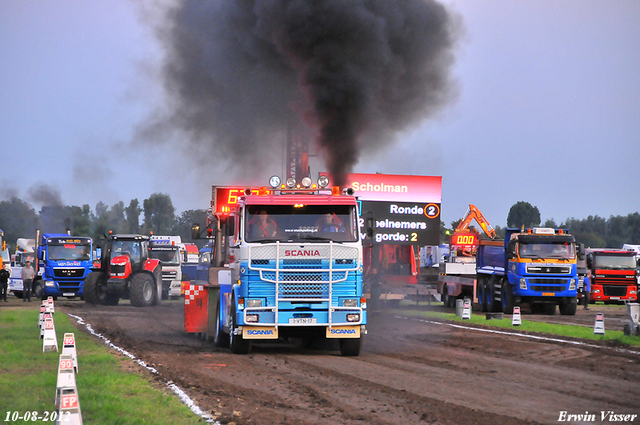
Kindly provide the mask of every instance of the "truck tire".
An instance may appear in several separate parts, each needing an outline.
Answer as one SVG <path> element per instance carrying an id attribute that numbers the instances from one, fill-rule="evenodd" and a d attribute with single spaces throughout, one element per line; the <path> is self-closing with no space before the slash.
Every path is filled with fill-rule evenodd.
<path id="1" fill-rule="evenodd" d="M 98 271 L 91 271 L 84 280 L 83 289 L 85 303 L 95 305 L 104 305 L 107 297 L 105 273 Z"/>
<path id="2" fill-rule="evenodd" d="M 43 293 L 42 280 L 38 280 L 33 283 L 32 294 L 36 299 L 44 299 L 43 297 Z"/>
<path id="3" fill-rule="evenodd" d="M 573 299 L 560 304 L 559 305 L 559 310 L 561 315 L 574 315 L 576 314 L 577 306 L 577 299 Z"/>
<path id="4" fill-rule="evenodd" d="M 480 277 L 477 282 L 477 286 L 478 298 L 481 312 L 485 312 L 487 311 L 486 288 L 486 280 L 484 277 Z"/>
<path id="5" fill-rule="evenodd" d="M 489 279 L 487 284 L 485 294 L 486 292 L 486 296 L 487 312 L 495 312 L 499 310 L 499 306 L 496 300 L 496 295 L 498 290 L 496 285 L 498 278 L 493 274 Z"/>
<path id="6" fill-rule="evenodd" d="M 218 311 L 216 317 L 215 333 L 214 340 L 214 345 L 217 347 L 221 347 L 228 348 L 230 344 L 229 334 L 223 332 L 220 316 L 219 308 L 218 306 Z"/>
<path id="7" fill-rule="evenodd" d="M 363 339 L 361 335 L 360 338 L 343 338 L 339 340 L 339 344 L 340 352 L 342 356 L 359 356 L 360 352 L 363 343 Z"/>
<path id="8" fill-rule="evenodd" d="M 502 286 L 503 291 L 502 292 L 502 310 L 504 314 L 513 314 L 514 304 L 513 288 L 506 278 L 504 278 Z"/>
<path id="9" fill-rule="evenodd" d="M 156 267 L 153 273 L 155 284 L 156 289 L 155 293 L 156 295 L 152 301 L 152 305 L 160 305 L 163 299 L 162 294 L 163 284 L 161 272 L 161 267 Z"/>
<path id="10" fill-rule="evenodd" d="M 140 307 L 146 307 L 154 305 L 154 301 L 157 296 L 157 291 L 153 277 L 147 273 L 135 273 L 131 278 L 129 291 L 130 301 L 133 306 Z"/>
<path id="11" fill-rule="evenodd" d="M 229 337 L 230 337 L 230 348 L 233 354 L 248 354 L 251 349 L 251 341 L 245 340 L 239 335 L 234 335 L 234 331 L 237 327 L 236 314 L 236 307 L 235 297 L 233 297 L 231 304 L 231 325 Z"/>

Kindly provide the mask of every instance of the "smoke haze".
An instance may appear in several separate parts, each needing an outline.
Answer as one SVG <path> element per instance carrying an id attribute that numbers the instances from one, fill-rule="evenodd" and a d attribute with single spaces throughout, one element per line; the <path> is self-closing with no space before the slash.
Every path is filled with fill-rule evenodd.
<path id="1" fill-rule="evenodd" d="M 260 175 L 281 155 L 288 126 L 304 126 L 311 130 L 315 145 L 338 185 L 357 162 L 362 151 L 371 152 L 393 144 L 396 134 L 430 117 L 455 97 L 456 91 L 450 73 L 454 60 L 453 54 L 461 29 L 460 18 L 434 0 L 386 1 L 346 1 L 273 0 L 269 1 L 187 1 L 165 11 L 161 22 L 154 23 L 165 53 L 162 74 L 167 103 L 138 131 L 137 139 L 152 142 L 174 140 L 187 141 L 190 150 L 198 155 L 201 165 L 218 166 L 225 157 L 226 167 Z"/>

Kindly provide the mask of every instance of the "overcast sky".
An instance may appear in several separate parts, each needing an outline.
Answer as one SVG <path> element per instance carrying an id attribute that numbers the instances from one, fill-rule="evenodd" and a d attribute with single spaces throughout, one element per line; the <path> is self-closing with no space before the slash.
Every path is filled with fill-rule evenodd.
<path id="1" fill-rule="evenodd" d="M 509 207 L 521 200 L 538 207 L 543 221 L 552 218 L 558 223 L 570 217 L 626 215 L 640 210 L 640 0 L 542 0 L 498 1 L 456 0 L 443 3 L 461 17 L 466 32 L 454 53 L 456 59 L 452 76 L 457 82 L 458 97 L 435 116 L 404 133 L 387 150 L 361 158 L 353 172 L 432 175 L 442 176 L 442 218 L 446 225 L 463 216 L 469 203 L 477 205 L 492 225 L 505 226 Z M 162 52 L 151 26 L 145 23 L 140 3 L 126 0 L 98 1 L 60 1 L 4 0 L 0 4 L 0 201 L 14 195 L 31 203 L 38 211 L 42 203 L 58 201 L 65 205 L 89 204 L 93 209 L 99 200 L 111 205 L 119 201 L 142 200 L 157 192 L 169 194 L 178 212 L 209 207 L 211 184 L 234 184 L 216 152 L 206 154 L 207 169 L 193 166 L 193 157 L 175 145 L 132 145 L 135 128 L 164 101 L 159 74 Z M 270 174 L 283 174 L 282 164 L 273 164 L 262 181 L 244 181 L 240 183 L 267 184 Z"/>

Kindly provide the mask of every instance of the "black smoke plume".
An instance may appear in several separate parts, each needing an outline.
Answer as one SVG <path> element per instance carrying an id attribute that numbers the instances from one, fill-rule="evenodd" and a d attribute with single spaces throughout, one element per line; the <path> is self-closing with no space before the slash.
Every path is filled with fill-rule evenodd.
<path id="1" fill-rule="evenodd" d="M 338 185 L 357 162 L 361 151 L 378 149 L 392 144 L 397 133 L 431 116 L 456 95 L 450 72 L 454 60 L 453 51 L 460 34 L 460 19 L 438 2 L 431 0 L 294 0 L 222 1 L 185 1 L 164 13 L 157 32 L 165 52 L 162 74 L 167 98 L 167 107 L 139 132 L 138 137 L 150 141 L 162 140 L 178 134 L 192 143 L 191 147 L 212 164 L 227 158 L 227 164 L 260 171 L 269 167 L 268 160 L 280 155 L 287 125 L 304 125 L 312 130 L 317 145 Z"/>

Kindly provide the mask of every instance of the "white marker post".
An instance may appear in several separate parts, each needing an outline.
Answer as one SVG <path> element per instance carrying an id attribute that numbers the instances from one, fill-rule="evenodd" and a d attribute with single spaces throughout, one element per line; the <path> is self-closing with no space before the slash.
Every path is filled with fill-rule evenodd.
<path id="1" fill-rule="evenodd" d="M 62 354 L 68 354 L 72 356 L 73 364 L 74 369 L 75 373 L 78 373 L 78 367 L 77 354 L 75 344 L 75 337 L 74 333 L 64 333 Z"/>
<path id="2" fill-rule="evenodd" d="M 513 309 L 512 326 L 520 326 L 521 324 L 521 316 L 520 307 L 515 305 Z"/>
<path id="3" fill-rule="evenodd" d="M 462 318 L 463 320 L 468 319 L 470 319 L 471 315 L 471 305 L 470 300 L 466 299 L 464 301 L 463 307 Z"/>
<path id="4" fill-rule="evenodd" d="M 62 392 L 61 393 L 62 388 L 73 388 L 77 390 L 72 358 L 70 354 L 61 354 L 59 358 L 59 364 L 58 368 L 55 401 L 56 406 L 60 408 L 60 404 Z"/>
<path id="5" fill-rule="evenodd" d="M 58 351 L 57 339 L 55 329 L 54 322 L 52 318 L 47 318 L 44 322 L 43 352 Z"/>
<path id="6" fill-rule="evenodd" d="M 594 327 L 594 334 L 599 335 L 605 335 L 604 321 L 604 317 L 603 313 L 597 313 L 595 322 Z"/>
<path id="7" fill-rule="evenodd" d="M 56 425 L 83 425 L 78 394 L 77 393 L 77 388 L 73 387 L 63 387 L 60 392 L 61 393 L 57 420 L 56 421 Z"/>

